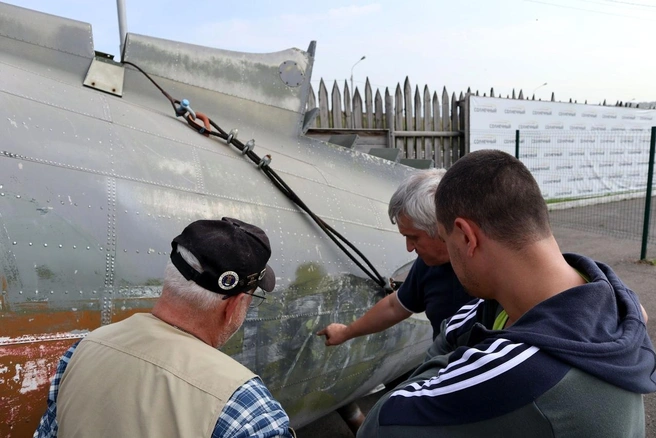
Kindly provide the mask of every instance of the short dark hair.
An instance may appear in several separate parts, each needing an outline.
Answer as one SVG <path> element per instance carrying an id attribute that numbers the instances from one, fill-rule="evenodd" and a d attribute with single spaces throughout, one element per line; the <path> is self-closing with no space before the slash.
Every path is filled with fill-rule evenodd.
<path id="1" fill-rule="evenodd" d="M 436 218 L 449 235 L 452 231 L 455 219 L 461 217 L 475 222 L 489 237 L 514 249 L 519 249 L 526 244 L 543 239 L 551 235 L 548 210 L 537 182 L 523 163 L 511 155 L 497 150 L 480 150 L 466 155 L 453 164 L 442 179 L 435 193 Z"/>

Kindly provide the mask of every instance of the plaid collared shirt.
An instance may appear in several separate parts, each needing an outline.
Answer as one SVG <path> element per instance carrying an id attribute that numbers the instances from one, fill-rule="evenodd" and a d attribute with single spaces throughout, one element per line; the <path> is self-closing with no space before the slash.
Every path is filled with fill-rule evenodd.
<path id="1" fill-rule="evenodd" d="M 289 428 L 289 419 L 279 403 L 275 400 L 259 378 L 255 377 L 247 382 L 234 392 L 222 410 L 213 432 L 211 438 L 245 438 L 249 437 L 270 438 L 276 437 L 293 438 Z M 56 418 L 57 408 L 56 403 L 61 379 L 72 356 L 80 341 L 78 341 L 66 351 L 60 360 L 56 373 L 51 383 L 47 403 L 47 409 L 42 418 L 33 438 L 56 438 L 58 433 L 58 426 Z"/>

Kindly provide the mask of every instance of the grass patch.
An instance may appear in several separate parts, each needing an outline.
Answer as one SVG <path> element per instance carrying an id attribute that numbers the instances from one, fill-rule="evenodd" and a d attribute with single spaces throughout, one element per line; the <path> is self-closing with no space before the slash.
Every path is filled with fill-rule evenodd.
<path id="1" fill-rule="evenodd" d="M 627 190 L 623 191 L 619 191 L 610 193 L 600 194 L 592 196 L 566 197 L 568 198 L 552 198 L 544 200 L 548 204 L 554 204 L 566 202 L 578 201 L 583 200 L 602 199 L 613 196 L 619 196 L 633 194 L 640 194 L 644 193 L 646 197 L 646 192 L 642 190 Z"/>

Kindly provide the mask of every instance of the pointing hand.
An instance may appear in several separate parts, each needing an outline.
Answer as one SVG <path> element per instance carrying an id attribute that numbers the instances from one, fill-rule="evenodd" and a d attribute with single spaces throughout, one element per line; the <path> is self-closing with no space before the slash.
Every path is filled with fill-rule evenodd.
<path id="1" fill-rule="evenodd" d="M 325 345 L 328 346 L 333 346 L 341 344 L 349 339 L 347 331 L 348 331 L 348 327 L 343 324 L 334 323 L 329 325 L 325 328 L 316 333 L 319 336 L 326 336 Z"/>

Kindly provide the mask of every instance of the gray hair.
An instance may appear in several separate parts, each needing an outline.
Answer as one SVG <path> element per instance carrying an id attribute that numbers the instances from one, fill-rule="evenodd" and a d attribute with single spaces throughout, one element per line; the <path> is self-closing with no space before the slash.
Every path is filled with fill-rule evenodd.
<path id="1" fill-rule="evenodd" d="M 218 301 L 223 299 L 224 295 L 215 293 L 207 290 L 198 285 L 194 282 L 185 278 L 169 260 L 165 269 L 164 278 L 164 289 L 176 298 L 184 300 L 192 303 L 200 309 L 205 310 L 212 308 Z M 201 274 L 203 270 L 197 258 L 184 247 L 178 245 L 177 250 L 185 261 Z"/>
<path id="2" fill-rule="evenodd" d="M 446 169 L 437 169 L 433 168 L 414 173 L 403 181 L 392 196 L 389 203 L 388 214 L 392 224 L 396 224 L 401 215 L 407 216 L 412 222 L 414 227 L 424 231 L 431 237 L 436 237 L 437 222 L 434 197 L 438 184 L 446 172 Z"/>

